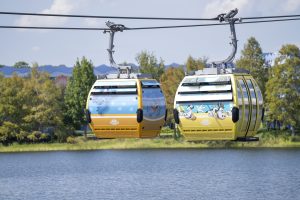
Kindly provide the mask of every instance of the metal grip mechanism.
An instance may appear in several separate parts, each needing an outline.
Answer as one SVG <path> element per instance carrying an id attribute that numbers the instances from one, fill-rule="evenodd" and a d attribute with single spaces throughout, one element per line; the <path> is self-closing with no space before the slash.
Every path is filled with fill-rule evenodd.
<path id="1" fill-rule="evenodd" d="M 237 50 L 237 41 L 235 27 L 235 22 L 237 21 L 241 21 L 241 18 L 234 18 L 234 16 L 238 13 L 238 9 L 233 9 L 235 10 L 232 10 L 228 13 L 227 14 L 225 13 L 218 15 L 217 19 L 218 18 L 220 22 L 228 22 L 230 26 L 231 36 L 231 41 L 230 43 L 232 46 L 233 47 L 230 55 L 225 59 L 220 61 L 212 62 L 212 66 L 220 65 L 223 64 L 225 65 L 233 60 L 236 54 Z"/>
<path id="2" fill-rule="evenodd" d="M 115 62 L 113 56 L 114 50 L 114 36 L 116 32 L 121 32 L 127 28 L 124 25 L 120 24 L 116 24 L 112 22 L 108 21 L 107 20 L 106 24 L 109 28 L 109 30 L 105 30 L 104 33 L 108 33 L 110 34 L 109 47 L 107 50 L 108 51 L 109 59 L 111 66 L 116 68 L 119 69 L 119 67 Z"/>

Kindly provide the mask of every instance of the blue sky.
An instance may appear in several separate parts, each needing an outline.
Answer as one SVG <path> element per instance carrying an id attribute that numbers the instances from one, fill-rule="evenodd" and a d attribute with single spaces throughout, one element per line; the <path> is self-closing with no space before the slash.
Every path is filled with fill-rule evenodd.
<path id="1" fill-rule="evenodd" d="M 179 0 L 72 0 L 0 0 L 0 11 L 72 14 L 101 15 L 136 16 L 159 17 L 214 17 L 220 13 L 236 8 L 240 9 L 237 17 L 300 14 L 300 0 L 193 0 L 183 1 Z M 36 62 L 41 65 L 50 64 L 54 65 L 65 64 L 69 66 L 73 66 L 77 58 L 85 56 L 96 65 L 109 63 L 106 50 L 108 46 L 108 36 L 99 31 L 88 31 L 22 30 L 0 29 L 0 41 L 1 45 L 0 54 L 0 64 L 11 65 L 18 61 L 22 60 L 29 63 Z M 167 65 L 173 62 L 183 64 L 189 55 L 196 57 L 208 57 L 209 61 L 220 60 L 228 56 L 231 49 L 229 45 L 229 27 L 224 26 L 208 27 L 177 29 L 155 30 L 126 31 L 122 33 L 117 33 L 115 40 L 115 59 L 117 63 L 128 62 L 136 63 L 135 56 L 144 49 L 155 54 L 158 58 L 162 58 Z M 238 49 L 238 58 L 247 38 L 253 36 L 259 41 L 264 52 L 277 52 L 283 44 L 291 43 L 300 46 L 300 20 L 291 22 L 271 23 L 244 25 L 237 25 Z M 105 19 L 83 19 L 47 18 L 23 16 L 10 16 L 0 15 L 0 25 L 49 26 L 78 26 L 105 27 Z M 121 23 L 128 27 L 152 26 L 163 25 L 195 24 L 196 22 L 145 21 L 132 21 L 113 19 L 114 23 Z"/>

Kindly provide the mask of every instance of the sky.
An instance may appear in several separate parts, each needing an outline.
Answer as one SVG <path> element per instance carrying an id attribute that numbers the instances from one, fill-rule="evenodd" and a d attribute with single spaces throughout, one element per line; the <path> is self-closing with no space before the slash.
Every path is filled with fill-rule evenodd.
<path id="1" fill-rule="evenodd" d="M 66 14 L 124 16 L 163 17 L 211 18 L 235 8 L 239 9 L 238 17 L 244 17 L 300 14 L 300 0 L 188 0 L 184 1 L 179 0 L 72 0 L 0 0 L 0 11 Z M 101 31 L 32 30 L 0 29 L 0 64 L 12 65 L 18 61 L 24 61 L 30 64 L 36 62 L 40 65 L 62 65 L 73 66 L 78 58 L 85 57 L 92 61 L 94 65 L 109 64 L 107 52 L 109 36 Z M 174 63 L 184 64 L 190 55 L 196 58 L 207 57 L 210 62 L 221 60 L 227 57 L 231 51 L 229 26 L 217 26 L 213 27 L 205 27 L 174 29 L 126 31 L 115 34 L 115 51 L 114 58 L 117 63 L 137 63 L 135 57 L 142 51 L 147 51 L 164 60 L 166 64 Z M 254 36 L 260 44 L 264 52 L 277 52 L 285 44 L 294 44 L 300 47 L 300 21 L 240 25 L 236 25 L 236 29 L 238 41 L 238 52 L 236 58 L 239 58 L 241 50 L 249 37 Z M 39 26 L 60 26 L 105 27 L 106 19 L 90 19 L 19 16 L 0 15 L 0 25 Z M 130 27 L 196 24 L 195 20 L 191 22 L 125 20 L 115 19 L 111 21 Z"/>

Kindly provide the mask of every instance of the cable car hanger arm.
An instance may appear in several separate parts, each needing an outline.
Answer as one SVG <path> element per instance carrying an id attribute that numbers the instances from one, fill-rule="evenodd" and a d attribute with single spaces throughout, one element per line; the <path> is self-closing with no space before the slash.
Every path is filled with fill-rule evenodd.
<path id="1" fill-rule="evenodd" d="M 230 26 L 231 36 L 231 40 L 232 50 L 230 55 L 225 59 L 220 61 L 216 61 L 212 62 L 212 66 L 223 64 L 226 64 L 232 61 L 234 58 L 236 54 L 237 50 L 237 41 L 235 28 L 235 24 L 237 21 L 241 22 L 241 18 L 234 18 L 234 16 L 238 13 L 238 9 L 233 9 L 235 10 L 231 10 L 229 13 L 225 14 L 220 14 L 218 17 L 220 22 L 227 22 Z"/>
<path id="2" fill-rule="evenodd" d="M 111 66 L 119 70 L 119 66 L 115 63 L 113 56 L 114 50 L 114 37 L 115 33 L 119 31 L 122 32 L 127 28 L 124 25 L 120 24 L 114 24 L 113 22 L 107 21 L 106 24 L 109 28 L 109 30 L 104 30 L 104 33 L 109 33 L 110 37 L 109 44 L 109 48 L 107 49 L 109 57 L 109 59 Z"/>

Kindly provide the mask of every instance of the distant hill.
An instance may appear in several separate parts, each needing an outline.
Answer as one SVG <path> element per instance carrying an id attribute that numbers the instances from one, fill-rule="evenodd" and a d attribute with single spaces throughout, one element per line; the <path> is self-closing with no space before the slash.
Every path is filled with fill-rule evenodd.
<path id="1" fill-rule="evenodd" d="M 57 66 L 49 65 L 39 66 L 38 69 L 40 71 L 49 73 L 51 77 L 56 77 L 62 75 L 67 76 L 71 76 L 72 74 L 73 67 L 69 67 L 64 65 Z M 21 77 L 27 76 L 30 72 L 31 68 L 15 68 L 12 66 L 2 66 L 1 64 L 0 69 L 0 73 L 4 74 L 5 77 L 9 77 L 13 75 L 15 73 L 19 76 L 23 76 Z M 102 75 L 110 73 L 116 73 L 116 69 L 104 64 L 94 67 L 94 71 L 95 75 Z M 264 53 L 263 55 L 266 61 L 266 65 L 269 66 L 273 66 L 275 62 L 274 62 L 276 57 L 278 56 L 278 52 L 274 52 L 276 53 Z M 166 64 L 165 67 L 167 69 L 171 67 L 175 67 L 176 68 L 182 66 L 185 70 L 187 66 L 180 64 L 176 63 L 172 63 L 170 64 Z M 128 63 L 127 65 L 132 66 L 133 71 L 136 72 L 139 70 L 139 66 L 136 65 L 132 63 Z M 226 66 L 229 67 L 235 67 L 234 63 L 230 63 Z M 212 67 L 212 65 L 207 63 L 207 67 Z"/>
<path id="2" fill-rule="evenodd" d="M 183 66 L 183 65 L 176 63 L 172 63 L 164 66 L 166 67 L 164 68 L 168 68 L 172 67 L 176 68 L 182 66 Z"/>
<path id="3" fill-rule="evenodd" d="M 56 77 L 62 75 L 66 76 L 70 76 L 72 75 L 73 67 L 68 67 L 64 65 L 57 66 L 47 65 L 43 65 L 45 66 L 40 66 L 38 67 L 38 71 L 43 72 L 45 72 L 49 73 L 51 77 Z M 5 77 L 11 77 L 14 73 L 22 77 L 26 76 L 30 73 L 31 69 L 32 68 L 16 68 L 12 66 L 4 66 L 0 68 L 0 73 L 4 74 Z M 99 75 L 108 73 L 116 71 L 115 69 L 109 66 L 103 64 L 94 68 L 94 71 L 95 75 Z"/>
<path id="4" fill-rule="evenodd" d="M 73 67 L 69 67 L 64 65 L 57 66 L 49 65 L 43 65 L 45 66 L 40 66 L 38 67 L 38 71 L 45 72 L 49 73 L 51 77 L 56 77 L 62 75 L 66 76 L 70 76 L 72 75 Z M 28 76 L 31 70 L 31 68 L 16 68 L 12 66 L 2 66 L 4 67 L 0 67 L 0 73 L 1 73 L 6 77 L 11 77 L 14 73 L 21 77 Z M 104 64 L 94 67 L 94 71 L 95 75 L 101 75 L 111 73 L 115 73 L 116 69 Z M 127 65 L 131 66 L 133 70 L 133 71 L 137 72 L 139 68 L 140 67 L 132 63 L 128 63 Z M 171 67 L 177 67 L 181 65 L 177 64 L 178 63 L 173 63 L 169 65 L 166 65 L 166 68 Z"/>

